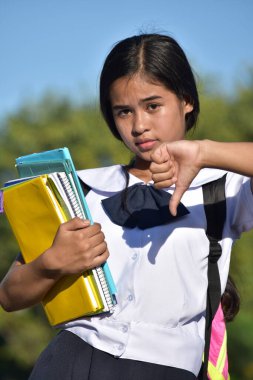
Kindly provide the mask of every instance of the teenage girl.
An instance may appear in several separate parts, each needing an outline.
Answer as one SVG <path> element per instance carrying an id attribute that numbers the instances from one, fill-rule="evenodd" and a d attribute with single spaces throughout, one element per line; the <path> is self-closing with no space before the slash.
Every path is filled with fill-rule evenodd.
<path id="1" fill-rule="evenodd" d="M 208 241 L 205 233 L 206 221 L 203 206 L 202 185 L 226 175 L 227 214 L 223 236 L 221 243 L 223 252 L 219 264 L 222 292 L 227 281 L 232 243 L 242 232 L 253 228 L 252 164 L 253 160 L 253 143 L 223 143 L 206 140 L 200 141 L 185 141 L 185 135 L 196 123 L 199 111 L 199 101 L 194 77 L 186 56 L 176 41 L 168 36 L 155 34 L 144 34 L 126 39 L 116 44 L 105 60 L 100 83 L 100 100 L 102 113 L 109 127 L 116 138 L 123 141 L 134 154 L 134 161 L 128 166 L 116 165 L 104 168 L 84 170 L 79 172 L 80 179 L 90 188 L 87 201 L 94 219 L 98 224 L 92 225 L 77 218 L 61 225 L 52 244 L 39 258 L 28 264 L 19 259 L 14 263 L 1 284 L 0 301 L 5 310 L 16 310 L 33 305 L 41 301 L 47 292 L 63 275 L 82 272 L 101 264 L 107 259 L 117 287 L 117 304 L 113 313 L 75 320 L 61 326 L 61 330 L 41 355 L 32 372 L 30 380 L 81 379 L 102 380 L 189 380 L 196 379 L 201 366 L 204 346 L 205 314 L 206 305 Z"/>

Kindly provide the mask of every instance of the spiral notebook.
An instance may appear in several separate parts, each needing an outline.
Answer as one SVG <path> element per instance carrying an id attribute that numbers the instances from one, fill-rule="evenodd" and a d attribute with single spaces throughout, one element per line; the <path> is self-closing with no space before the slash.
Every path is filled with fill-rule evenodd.
<path id="1" fill-rule="evenodd" d="M 49 175 L 44 175 L 39 177 L 6 183 L 3 189 L 4 197 L 4 211 L 18 243 L 25 262 L 28 263 L 36 258 L 49 247 L 51 246 L 58 228 L 63 223 L 69 219 L 71 214 L 68 207 L 60 197 L 60 193 L 56 194 L 56 186 L 52 186 L 52 180 Z M 61 278 L 50 290 L 43 300 L 42 304 L 49 321 L 52 326 L 86 315 L 90 315 L 105 311 L 110 308 L 105 305 L 96 286 L 93 275 L 88 272 L 82 275 L 71 275 Z"/>
<path id="2" fill-rule="evenodd" d="M 41 178 L 47 174 L 47 181 L 53 189 L 53 194 L 56 187 L 58 195 L 59 189 L 65 194 L 59 197 L 66 197 L 65 202 L 69 203 L 68 209 L 70 213 L 69 217 L 78 216 L 85 219 L 89 219 L 93 223 L 85 198 L 82 191 L 81 186 L 72 161 L 68 148 L 61 148 L 59 149 L 23 156 L 16 159 L 16 166 L 21 179 L 17 180 L 24 183 L 32 181 L 38 177 Z M 104 263 L 103 265 L 85 273 L 83 277 L 89 286 L 89 292 L 95 289 L 95 297 L 98 304 L 95 308 L 91 309 L 90 314 L 107 311 L 112 312 L 116 301 L 116 288 L 112 278 L 108 264 Z M 15 187 L 22 187 L 20 183 L 16 184 L 10 182 L 5 185 L 15 189 Z M 53 325 L 63 322 L 57 316 L 57 322 L 51 318 L 50 323 Z M 8 190 L 4 196 L 4 204 L 6 201 Z M 55 298 L 50 296 L 50 302 Z M 98 300 L 102 302 L 102 308 L 98 301 Z M 47 301 L 44 299 L 44 306 Z M 54 296 L 58 293 L 55 291 Z"/>
<path id="3" fill-rule="evenodd" d="M 78 196 L 78 204 L 84 213 L 84 217 L 90 220 L 91 223 L 93 223 L 92 217 L 89 210 L 85 197 L 83 193 L 79 179 L 77 175 L 71 155 L 68 148 L 61 148 L 22 156 L 16 159 L 16 167 L 21 178 L 26 177 L 57 172 L 65 172 L 70 182 L 76 189 Z M 104 272 L 109 289 L 110 293 L 112 296 L 116 294 L 116 289 L 108 264 L 104 263 L 102 266 L 103 272 Z"/>

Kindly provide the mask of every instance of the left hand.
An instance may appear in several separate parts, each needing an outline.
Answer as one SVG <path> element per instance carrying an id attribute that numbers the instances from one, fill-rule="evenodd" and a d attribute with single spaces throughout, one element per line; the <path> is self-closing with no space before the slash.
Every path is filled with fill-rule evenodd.
<path id="1" fill-rule="evenodd" d="M 150 166 L 150 169 L 152 173 L 152 178 L 156 188 L 165 188 L 174 185 L 176 186 L 169 204 L 169 208 L 172 215 L 176 215 L 177 211 L 177 207 L 184 193 L 201 168 L 200 149 L 200 141 L 192 141 L 182 140 L 170 143 L 164 143 L 161 145 L 152 153 L 151 158 L 152 162 Z"/>

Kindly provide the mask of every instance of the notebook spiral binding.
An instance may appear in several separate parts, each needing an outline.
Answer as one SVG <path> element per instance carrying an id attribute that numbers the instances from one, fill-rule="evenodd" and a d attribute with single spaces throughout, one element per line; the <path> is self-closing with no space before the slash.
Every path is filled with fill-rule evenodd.
<path id="1" fill-rule="evenodd" d="M 95 268 L 97 274 L 102 288 L 105 299 L 106 300 L 109 311 L 112 312 L 114 311 L 114 306 L 109 289 L 102 267 L 99 267 Z"/>
<path id="2" fill-rule="evenodd" d="M 58 177 L 62 185 L 70 203 L 72 208 L 75 215 L 76 216 L 82 218 L 80 219 L 84 219 L 85 217 L 79 204 L 70 182 L 69 178 L 67 176 L 64 172 L 59 172 L 61 173 L 57 173 L 57 177 Z"/>
<path id="3" fill-rule="evenodd" d="M 68 197 L 70 203 L 73 209 L 75 216 L 85 219 L 85 216 L 78 201 L 71 185 L 70 180 L 66 174 L 67 173 L 61 172 L 60 173 L 56 173 Z M 101 286 L 101 289 L 110 312 L 113 312 L 114 308 L 114 304 L 110 293 L 108 284 L 103 270 L 102 267 L 97 267 L 94 269 L 97 275 L 97 277 Z"/>

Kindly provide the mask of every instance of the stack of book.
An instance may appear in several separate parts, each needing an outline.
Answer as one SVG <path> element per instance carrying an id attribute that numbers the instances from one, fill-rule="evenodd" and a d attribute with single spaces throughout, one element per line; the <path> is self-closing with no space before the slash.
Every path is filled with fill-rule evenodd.
<path id="1" fill-rule="evenodd" d="M 3 208 L 20 248 L 24 261 L 28 263 L 36 258 L 52 245 L 56 233 L 61 223 L 65 222 L 76 216 L 84 219 L 88 219 L 93 223 L 84 195 L 69 152 L 68 147 L 29 155 L 17 158 L 16 165 L 20 178 L 5 183 L 3 189 Z M 116 290 L 107 262 L 102 265 L 79 275 L 68 275 L 60 279 L 47 294 L 42 303 L 50 324 L 54 326 L 84 316 L 89 316 L 112 311 L 116 302 Z"/>

